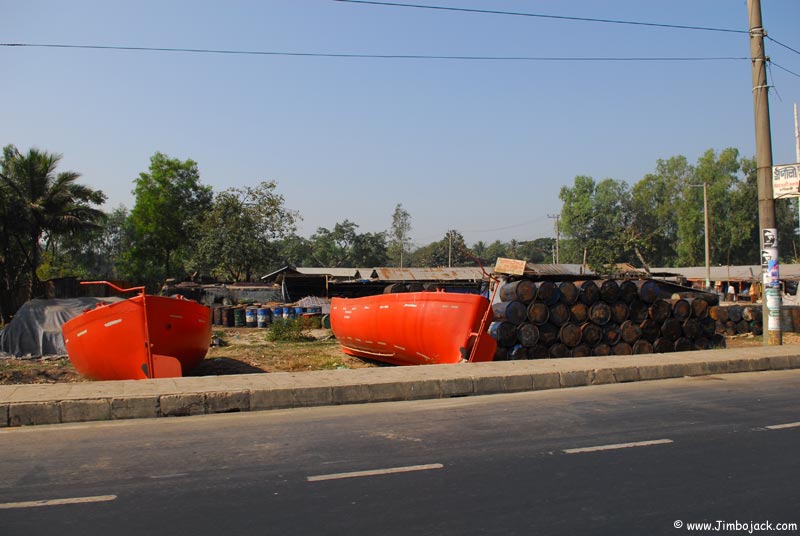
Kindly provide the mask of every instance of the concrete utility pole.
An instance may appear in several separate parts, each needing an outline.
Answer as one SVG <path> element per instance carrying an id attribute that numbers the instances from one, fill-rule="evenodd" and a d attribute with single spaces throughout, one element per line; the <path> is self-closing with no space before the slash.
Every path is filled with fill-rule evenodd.
<path id="1" fill-rule="evenodd" d="M 452 267 L 452 235 L 453 231 L 452 230 L 448 230 L 448 268 Z"/>
<path id="2" fill-rule="evenodd" d="M 559 252 L 560 230 L 560 214 L 552 215 L 548 214 L 547 218 L 555 219 L 555 234 L 556 238 L 555 247 L 555 259 L 554 264 L 560 264 Z"/>
<path id="3" fill-rule="evenodd" d="M 796 152 L 796 163 L 800 164 L 800 124 L 798 121 L 798 108 L 797 103 L 794 103 L 794 114 L 795 130 Z M 798 200 L 798 239 L 800 239 L 800 197 Z"/>
<path id="4" fill-rule="evenodd" d="M 800 163 L 800 124 L 798 121 L 798 108 L 797 103 L 794 103 L 794 112 L 795 128 L 796 150 L 796 163 Z"/>
<path id="5" fill-rule="evenodd" d="M 703 182 L 704 213 L 704 223 L 705 245 L 706 283 L 706 291 L 710 290 L 710 248 L 709 225 L 708 195 L 707 182 Z"/>
<path id="6" fill-rule="evenodd" d="M 780 318 L 781 299 L 778 266 L 778 245 L 772 183 L 772 156 L 767 77 L 767 59 L 764 49 L 764 40 L 765 32 L 762 26 L 761 0 L 748 0 L 749 27 L 755 125 L 759 221 L 761 245 L 763 293 L 764 343 L 768 345 L 782 345 Z M 768 264 L 764 266 L 765 258 Z"/>

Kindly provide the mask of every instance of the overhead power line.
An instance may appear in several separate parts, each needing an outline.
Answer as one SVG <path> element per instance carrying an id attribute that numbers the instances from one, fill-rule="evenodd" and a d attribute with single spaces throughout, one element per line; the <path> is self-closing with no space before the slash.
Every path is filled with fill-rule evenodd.
<path id="1" fill-rule="evenodd" d="M 787 45 L 768 36 L 765 37 L 772 42 L 789 50 L 795 53 L 800 54 L 800 51 L 791 47 Z"/>
<path id="2" fill-rule="evenodd" d="M 431 55 L 395 54 L 338 53 L 236 50 L 127 46 L 97 45 L 82 45 L 47 43 L 0 43 L 1 47 L 16 47 L 103 50 L 126 51 L 169 52 L 209 54 L 250 55 L 339 58 L 368 59 L 455 60 L 503 61 L 546 61 L 631 62 L 664 61 L 668 62 L 687 61 L 711 61 L 750 60 L 746 57 L 601 57 L 511 56 Z"/>
<path id="3" fill-rule="evenodd" d="M 334 1 L 357 4 L 434 10 L 485 14 L 515 16 L 537 18 L 612 24 L 629 25 L 675 29 L 748 34 L 748 30 L 670 24 L 623 20 L 543 14 L 537 13 L 504 11 L 429 5 L 363 0 L 334 0 Z"/>
<path id="4" fill-rule="evenodd" d="M 800 74 L 797 73 L 779 65 L 770 60 L 769 65 L 773 66 L 784 71 L 797 77 L 800 78 Z"/>

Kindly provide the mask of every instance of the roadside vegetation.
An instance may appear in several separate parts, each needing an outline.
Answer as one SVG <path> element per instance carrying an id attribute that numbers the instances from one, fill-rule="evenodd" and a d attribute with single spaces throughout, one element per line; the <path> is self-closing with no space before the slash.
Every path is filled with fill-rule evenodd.
<path id="1" fill-rule="evenodd" d="M 608 272 L 613 262 L 675 267 L 704 264 L 703 183 L 708 184 L 711 264 L 759 264 L 759 248 L 755 162 L 731 148 L 703 153 L 694 165 L 680 155 L 657 161 L 653 171 L 635 182 L 579 176 L 560 192 L 559 248 L 552 237 L 467 244 L 458 229 L 450 229 L 438 240 L 414 248 L 410 239 L 412 217 L 400 202 L 387 217 L 388 230 L 380 232 L 360 232 L 357 222 L 346 220 L 318 228 L 309 238 L 296 235 L 296 224 L 303 216 L 285 205 L 276 181 L 264 181 L 254 186 L 233 187 L 217 192 L 201 180 L 198 163 L 155 152 L 146 170 L 133 179 L 134 206 L 101 211 L 106 195 L 79 182 L 81 173 L 57 169 L 62 155 L 34 148 L 26 152 L 7 144 L 0 158 L 0 316 L 7 322 L 27 299 L 47 296 L 47 280 L 60 277 L 119 280 L 157 290 L 167 278 L 211 277 L 226 282 L 249 281 L 286 265 L 314 267 L 395 266 L 413 267 L 474 266 L 477 259 L 489 267 L 501 256 L 537 263 L 554 263 L 557 249 L 560 263 L 587 263 L 596 270 Z M 794 262 L 799 250 L 795 230 L 798 200 L 780 199 L 776 201 L 777 225 L 782 242 L 780 262 Z"/>

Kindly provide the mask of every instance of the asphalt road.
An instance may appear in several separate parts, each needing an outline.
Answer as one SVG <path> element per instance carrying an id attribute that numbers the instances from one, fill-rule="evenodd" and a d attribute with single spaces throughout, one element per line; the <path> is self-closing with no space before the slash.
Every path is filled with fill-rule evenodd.
<path id="1" fill-rule="evenodd" d="M 505 395 L 180 418 L 0 429 L 0 531 L 1 535 L 184 534 L 376 535 L 413 534 L 682 534 L 693 523 L 800 523 L 800 371 L 780 371 L 609 385 Z"/>

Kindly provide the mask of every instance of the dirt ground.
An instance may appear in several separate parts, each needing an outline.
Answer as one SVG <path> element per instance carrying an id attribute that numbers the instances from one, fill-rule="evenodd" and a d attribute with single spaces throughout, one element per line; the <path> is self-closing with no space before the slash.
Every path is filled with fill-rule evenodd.
<path id="1" fill-rule="evenodd" d="M 213 341 L 222 344 L 212 346 L 203 362 L 187 375 L 192 376 L 203 376 L 258 373 L 363 368 L 381 365 L 345 355 L 329 329 L 309 330 L 305 332 L 311 340 L 296 342 L 267 342 L 265 330 L 254 328 L 215 328 Z M 67 357 L 51 359 L 0 359 L 0 384 L 64 383 L 90 381 L 79 375 Z"/>
<path id="2" fill-rule="evenodd" d="M 219 328 L 214 331 L 221 344 L 210 348 L 206 358 L 197 368 L 190 372 L 189 376 L 204 376 L 238 374 L 361 368 L 381 366 L 380 363 L 371 362 L 345 355 L 329 330 L 311 330 L 307 332 L 312 340 L 299 342 L 267 342 L 266 331 L 252 328 Z M 42 360 L 0 359 L 0 384 L 35 384 L 76 382 L 89 381 L 79 375 L 66 357 Z M 727 338 L 728 347 L 761 346 L 764 339 L 748 334 Z M 783 333 L 783 344 L 800 344 L 800 333 Z"/>

